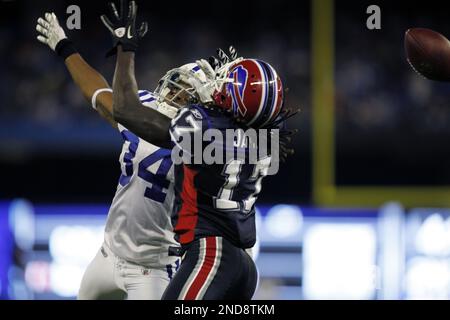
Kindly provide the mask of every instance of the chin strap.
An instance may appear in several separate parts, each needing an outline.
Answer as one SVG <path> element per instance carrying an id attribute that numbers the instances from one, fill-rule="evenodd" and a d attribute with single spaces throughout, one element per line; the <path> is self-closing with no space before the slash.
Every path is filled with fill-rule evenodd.
<path id="1" fill-rule="evenodd" d="M 175 118 L 176 114 L 177 114 L 178 110 L 177 108 L 172 106 L 165 102 L 158 102 L 157 105 L 158 106 L 157 111 L 163 114 L 169 118 L 171 119 Z M 146 103 L 144 103 L 142 104 L 146 106 Z"/>

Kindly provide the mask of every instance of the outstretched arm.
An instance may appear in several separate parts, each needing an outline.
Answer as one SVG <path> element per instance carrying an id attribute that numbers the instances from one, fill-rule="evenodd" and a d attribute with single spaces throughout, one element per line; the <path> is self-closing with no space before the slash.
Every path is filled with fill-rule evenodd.
<path id="1" fill-rule="evenodd" d="M 117 127 L 117 123 L 113 117 L 113 95 L 111 90 L 107 91 L 101 89 L 110 89 L 109 85 L 102 75 L 98 71 L 93 68 L 82 58 L 80 54 L 76 53 L 71 55 L 65 60 L 65 64 L 71 75 L 74 81 L 81 91 L 84 97 L 89 101 L 102 117 L 108 121 L 113 127 Z M 93 101 L 94 94 L 97 94 Z"/>
<path id="2" fill-rule="evenodd" d="M 171 148 L 169 130 L 171 119 L 168 117 L 150 108 L 144 107 L 141 103 L 137 94 L 137 83 L 135 78 L 134 57 L 134 52 L 129 51 L 123 52 L 120 44 L 117 48 L 117 60 L 113 83 L 113 115 L 115 120 L 123 125 L 132 132 L 147 141 L 155 145 L 166 148 Z"/>
<path id="3" fill-rule="evenodd" d="M 98 71 L 93 68 L 78 54 L 70 40 L 66 37 L 65 32 L 59 24 L 57 17 L 54 13 L 45 13 L 45 18 L 39 18 L 36 29 L 39 33 L 38 40 L 47 45 L 60 56 L 65 60 L 66 67 L 70 73 L 72 78 L 90 104 L 98 111 L 100 115 L 108 121 L 113 127 L 117 127 L 117 123 L 114 120 L 112 114 L 112 94 L 109 85 L 102 75 Z"/>
<path id="4" fill-rule="evenodd" d="M 145 35 L 148 29 L 146 22 L 142 23 L 140 28 L 136 28 L 136 22 L 137 6 L 134 1 L 129 2 L 125 0 L 121 0 L 119 11 L 116 7 L 114 3 L 109 3 L 110 15 L 102 15 L 101 20 L 112 35 L 113 43 L 113 47 L 108 53 L 109 56 L 117 53 L 117 60 L 113 83 L 113 115 L 115 120 L 125 126 L 129 130 L 143 139 L 155 145 L 166 148 L 171 148 L 169 129 L 171 120 L 166 116 L 156 111 L 142 105 L 137 94 L 137 83 L 135 77 L 134 56 L 137 49 L 139 40 Z"/>

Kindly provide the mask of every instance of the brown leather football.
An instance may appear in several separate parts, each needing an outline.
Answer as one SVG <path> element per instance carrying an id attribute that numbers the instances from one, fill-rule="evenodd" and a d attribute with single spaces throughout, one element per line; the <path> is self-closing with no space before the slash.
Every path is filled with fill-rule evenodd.
<path id="1" fill-rule="evenodd" d="M 441 81 L 450 81 L 450 42 L 446 37 L 432 30 L 423 28 L 412 28 L 407 31 L 405 35 L 405 48 L 407 60 L 416 72 L 430 80 Z"/>

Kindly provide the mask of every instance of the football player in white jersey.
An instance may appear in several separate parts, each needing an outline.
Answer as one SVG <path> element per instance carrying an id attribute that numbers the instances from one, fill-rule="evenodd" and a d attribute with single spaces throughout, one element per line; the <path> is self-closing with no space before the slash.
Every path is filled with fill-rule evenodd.
<path id="1" fill-rule="evenodd" d="M 112 113 L 112 90 L 102 75 L 85 62 L 65 34 L 54 13 L 45 13 L 44 18 L 39 18 L 36 28 L 39 34 L 37 38 L 63 58 L 72 78 L 94 109 L 114 127 L 118 129 L 124 141 L 120 161 L 122 171 L 116 193 L 109 211 L 105 230 L 104 243 L 86 270 L 79 290 L 78 299 L 160 299 L 165 289 L 179 266 L 180 247 L 174 239 L 170 217 L 173 201 L 173 168 L 169 150 L 157 147 L 139 138 L 126 128 L 115 122 Z M 168 79 L 166 75 L 160 82 L 173 83 L 172 89 L 161 92 L 156 89 L 155 93 L 143 90 L 139 91 L 140 100 L 146 106 L 154 109 L 171 118 L 175 116 L 177 109 L 190 102 L 195 96 L 194 90 L 176 79 Z M 188 72 L 200 78 L 206 77 L 195 64 L 189 64 L 179 68 L 181 74 Z"/>

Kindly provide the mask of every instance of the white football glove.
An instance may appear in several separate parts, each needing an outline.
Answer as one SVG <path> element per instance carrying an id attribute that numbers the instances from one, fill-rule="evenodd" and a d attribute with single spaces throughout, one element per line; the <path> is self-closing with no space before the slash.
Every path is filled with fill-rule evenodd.
<path id="1" fill-rule="evenodd" d="M 67 38 L 64 31 L 60 25 L 56 16 L 53 12 L 51 13 L 45 13 L 45 19 L 40 17 L 37 22 L 36 29 L 40 34 L 36 37 L 39 41 L 47 45 L 55 52 L 55 48 L 60 41 Z"/>
<path id="2" fill-rule="evenodd" d="M 206 59 L 197 60 L 196 63 L 200 68 L 206 76 L 207 80 L 199 85 L 199 84 L 190 83 L 195 89 L 200 98 L 200 101 L 204 103 L 209 103 L 213 101 L 213 94 L 217 91 L 221 91 L 224 84 L 226 83 L 233 82 L 233 79 L 228 79 L 227 74 L 229 67 L 238 61 L 243 58 L 239 58 L 235 60 L 227 63 L 214 70 L 210 63 Z"/>
<path id="3" fill-rule="evenodd" d="M 206 82 L 202 82 L 200 86 L 198 85 L 192 84 L 200 98 L 201 102 L 205 103 L 209 103 L 213 101 L 213 94 L 217 91 L 221 91 L 224 84 L 234 80 L 227 78 L 228 71 L 232 65 L 244 59 L 238 56 L 236 50 L 233 46 L 229 46 L 229 56 L 221 49 L 217 49 L 217 58 L 213 56 L 209 58 L 209 62 L 205 59 L 197 60 L 196 63 L 206 76 L 207 80 Z"/>
<path id="4" fill-rule="evenodd" d="M 196 61 L 196 63 L 204 73 L 206 77 L 206 81 L 188 81 L 195 90 L 201 102 L 205 104 L 211 103 L 213 100 L 213 93 L 217 88 L 215 72 L 207 60 L 202 59 Z"/>

